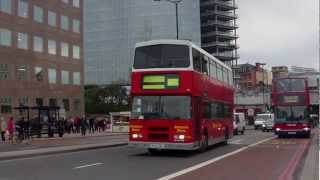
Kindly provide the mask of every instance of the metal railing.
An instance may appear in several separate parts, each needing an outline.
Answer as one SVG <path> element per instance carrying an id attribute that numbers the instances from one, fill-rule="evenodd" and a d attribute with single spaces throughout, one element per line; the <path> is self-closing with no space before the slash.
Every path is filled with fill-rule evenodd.
<path id="1" fill-rule="evenodd" d="M 218 31 L 215 31 L 211 32 L 205 33 L 201 36 L 205 37 L 209 37 L 214 35 L 221 36 L 226 36 L 235 38 L 239 38 L 239 36 L 235 34 L 233 33 L 235 32 L 224 32 Z"/>
<path id="2" fill-rule="evenodd" d="M 203 13 L 201 13 L 201 16 L 217 15 L 222 15 L 235 18 L 238 18 L 238 14 L 236 14 L 233 12 L 225 11 L 213 10 L 209 10 Z"/>
<path id="3" fill-rule="evenodd" d="M 238 28 L 239 26 L 233 22 L 217 21 L 219 20 L 211 21 L 211 20 L 206 23 L 203 23 L 202 26 L 208 26 L 215 25 L 219 25 L 231 27 Z"/>
<path id="4" fill-rule="evenodd" d="M 223 6 L 227 6 L 233 8 L 238 8 L 238 5 L 235 4 L 231 1 L 214 0 L 209 0 L 209 1 L 202 3 L 201 2 L 201 6 L 205 6 L 209 5 L 218 4 Z"/>

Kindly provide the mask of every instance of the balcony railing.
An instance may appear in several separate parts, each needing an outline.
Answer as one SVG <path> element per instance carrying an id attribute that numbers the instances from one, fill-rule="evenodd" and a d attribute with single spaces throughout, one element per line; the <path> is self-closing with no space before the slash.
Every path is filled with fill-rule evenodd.
<path id="1" fill-rule="evenodd" d="M 235 53 L 225 52 L 223 53 L 213 53 L 212 55 L 216 57 L 224 57 L 231 58 L 235 58 L 239 59 L 241 57 L 238 55 L 233 54 Z"/>
<path id="2" fill-rule="evenodd" d="M 231 1 L 214 0 L 213 0 L 209 0 L 211 1 L 208 1 L 201 3 L 201 6 L 204 6 L 216 4 L 224 6 L 227 6 L 233 8 L 238 8 L 238 5 L 235 4 Z"/>
<path id="3" fill-rule="evenodd" d="M 205 43 L 201 46 L 205 47 L 216 46 L 220 46 L 234 48 L 239 48 L 239 46 L 234 43 L 226 42 L 212 42 L 210 43 Z"/>
<path id="4" fill-rule="evenodd" d="M 215 11 L 211 10 L 207 10 L 209 11 L 205 11 L 204 13 L 201 13 L 201 16 L 205 16 L 216 15 L 221 15 L 234 18 L 238 18 L 238 15 L 233 12 L 228 11 L 224 11 L 214 10 Z"/>
<path id="5" fill-rule="evenodd" d="M 206 26 L 218 25 L 230 27 L 238 28 L 238 25 L 232 22 L 218 21 L 219 20 L 211 21 L 211 20 L 206 23 L 204 23 L 201 25 L 205 27 Z"/>
<path id="6" fill-rule="evenodd" d="M 239 38 L 240 37 L 232 32 L 224 32 L 218 31 L 214 31 L 212 32 L 205 33 L 201 36 L 206 37 L 208 37 L 216 35 L 217 36 L 226 36 L 235 38 Z"/>

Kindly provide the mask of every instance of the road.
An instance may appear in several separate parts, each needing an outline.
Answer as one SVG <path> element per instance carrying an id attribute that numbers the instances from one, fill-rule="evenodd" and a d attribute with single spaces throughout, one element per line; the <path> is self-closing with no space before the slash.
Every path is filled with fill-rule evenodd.
<path id="1" fill-rule="evenodd" d="M 12 160 L 0 161 L 0 180 L 51 180 L 62 179 L 75 180 L 102 179 L 122 180 L 133 179 L 145 180 L 162 178 L 165 179 L 169 177 L 179 179 L 209 179 L 226 180 L 242 179 L 251 180 L 276 179 L 280 180 L 285 179 L 292 170 L 293 165 L 298 163 L 303 164 L 299 162 L 295 162 L 302 150 L 310 140 L 306 139 L 272 139 L 253 146 L 251 145 L 275 136 L 271 133 L 263 133 L 259 131 L 250 130 L 244 135 L 240 135 L 233 138 L 228 146 L 218 145 L 203 153 L 169 152 L 162 153 L 159 155 L 150 155 L 143 149 L 136 149 L 126 146 L 79 152 L 26 158 Z M 227 155 L 236 151 L 240 151 L 236 154 L 228 156 Z M 185 170 L 190 167 L 194 167 L 193 171 Z"/>

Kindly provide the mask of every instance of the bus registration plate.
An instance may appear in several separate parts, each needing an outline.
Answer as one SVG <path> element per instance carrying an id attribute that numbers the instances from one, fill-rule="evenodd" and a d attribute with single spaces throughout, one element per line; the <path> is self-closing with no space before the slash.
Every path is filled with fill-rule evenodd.
<path id="1" fill-rule="evenodd" d="M 295 132 L 288 132 L 288 134 L 295 135 L 297 133 Z"/>
<path id="2" fill-rule="evenodd" d="M 165 145 L 163 144 L 150 144 L 150 148 L 163 149 L 165 148 Z"/>

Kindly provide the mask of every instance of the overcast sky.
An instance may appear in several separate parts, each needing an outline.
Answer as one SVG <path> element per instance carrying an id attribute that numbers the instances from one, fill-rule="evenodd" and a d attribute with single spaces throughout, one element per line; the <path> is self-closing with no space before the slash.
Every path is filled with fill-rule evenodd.
<path id="1" fill-rule="evenodd" d="M 244 63 L 248 62 L 253 63 L 257 61 L 266 62 L 269 67 L 276 65 L 293 65 L 318 68 L 318 35 L 319 9 L 318 0 L 238 0 L 239 9 L 238 12 L 240 17 L 238 23 L 240 27 L 238 33 L 240 37 L 239 42 L 240 47 L 239 51 L 240 55 L 240 63 Z"/>

